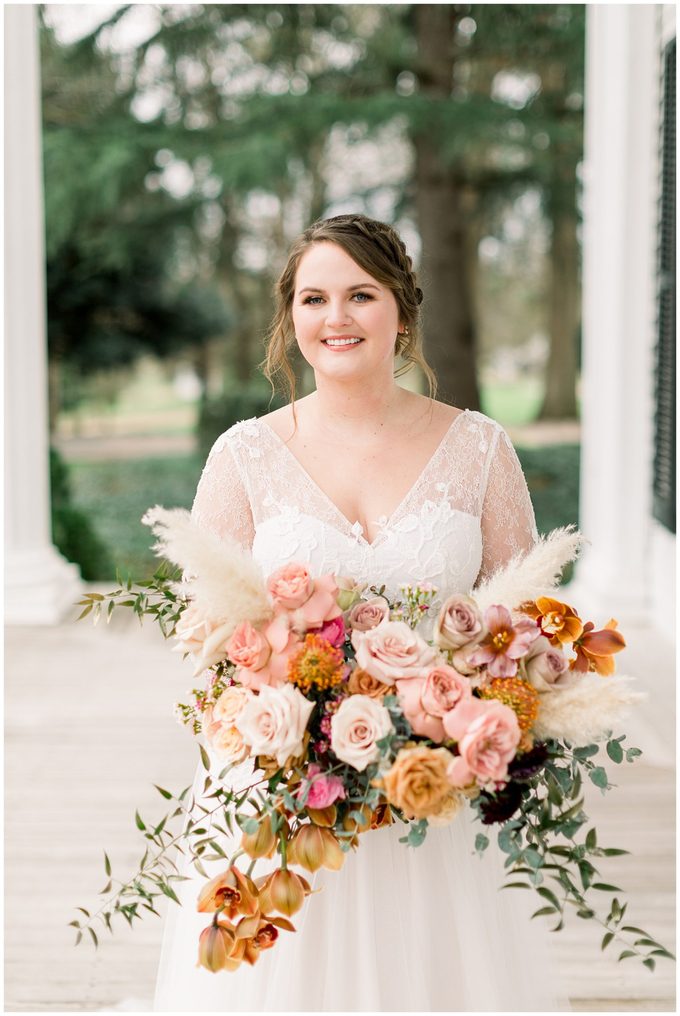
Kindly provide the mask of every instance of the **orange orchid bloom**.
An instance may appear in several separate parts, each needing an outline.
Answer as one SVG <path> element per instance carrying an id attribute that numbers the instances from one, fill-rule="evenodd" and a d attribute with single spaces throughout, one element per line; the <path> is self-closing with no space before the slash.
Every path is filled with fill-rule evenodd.
<path id="1" fill-rule="evenodd" d="M 254 965 L 260 957 L 261 952 L 274 946 L 278 937 L 278 928 L 294 932 L 295 928 L 293 924 L 284 918 L 259 913 L 253 917 L 243 919 L 236 928 L 237 949 L 241 947 L 242 959 L 250 965 Z"/>
<path id="2" fill-rule="evenodd" d="M 551 597 L 539 597 L 534 601 L 522 604 L 518 610 L 537 621 L 543 634 L 553 643 L 573 643 L 580 637 L 584 629 L 583 623 L 572 607 Z"/>
<path id="3" fill-rule="evenodd" d="M 224 911 L 225 916 L 232 920 L 239 915 L 251 916 L 258 911 L 257 889 L 252 880 L 235 866 L 231 866 L 223 873 L 217 876 L 204 885 L 199 895 L 197 907 L 199 912 L 211 912 Z"/>
<path id="4" fill-rule="evenodd" d="M 612 656 L 626 647 L 625 639 L 617 629 L 617 623 L 616 619 L 610 619 L 601 630 L 595 632 L 593 622 L 587 622 L 583 629 L 583 633 L 573 646 L 577 656 L 570 661 L 570 669 L 583 673 L 590 671 L 594 671 L 603 676 L 611 676 L 615 670 L 615 663 Z"/>

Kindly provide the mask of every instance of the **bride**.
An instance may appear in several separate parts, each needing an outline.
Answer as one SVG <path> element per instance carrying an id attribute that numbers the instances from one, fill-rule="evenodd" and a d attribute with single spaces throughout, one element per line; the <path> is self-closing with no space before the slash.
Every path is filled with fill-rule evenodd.
<path id="1" fill-rule="evenodd" d="M 202 527 L 233 537 L 250 550 L 265 576 L 291 559 L 306 562 L 314 572 L 346 575 L 395 595 L 400 582 L 431 581 L 440 597 L 465 591 L 537 539 L 533 509 L 518 459 L 504 430 L 487 416 L 434 401 L 434 378 L 422 355 L 418 325 L 422 294 L 403 243 L 392 227 L 357 213 L 316 221 L 294 244 L 276 289 L 277 305 L 264 371 L 270 379 L 282 374 L 290 386 L 290 404 L 263 417 L 238 423 L 221 436 L 212 448 L 198 486 L 192 516 Z M 161 1011 L 313 1010 L 541 1011 L 567 1008 L 549 962 L 546 927 L 528 919 L 534 908 L 521 892 L 502 891 L 503 855 L 489 848 L 481 860 L 473 852 L 478 829 L 466 808 L 449 826 L 429 829 L 424 844 L 414 849 L 397 842 L 403 834 L 400 823 L 369 833 L 339 872 L 318 871 L 314 877 L 315 894 L 296 918 L 297 933 L 283 935 L 255 966 L 214 974 L 196 965 L 198 937 L 206 918 L 196 912 L 196 896 L 203 881 L 191 867 L 180 885 L 183 907 L 173 907 L 167 922 L 154 1009 Z M 294 342 L 315 373 L 316 391 L 297 401 L 288 351 Z M 429 399 L 396 384 L 395 361 L 400 355 L 403 367 L 418 364 L 430 382 Z"/>

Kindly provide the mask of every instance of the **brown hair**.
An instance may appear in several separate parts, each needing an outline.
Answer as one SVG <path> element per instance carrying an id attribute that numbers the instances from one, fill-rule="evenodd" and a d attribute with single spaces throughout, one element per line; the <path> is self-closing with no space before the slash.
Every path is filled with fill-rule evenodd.
<path id="1" fill-rule="evenodd" d="M 291 402 L 295 401 L 296 378 L 287 353 L 295 341 L 291 311 L 298 265 L 302 256 L 314 243 L 331 242 L 341 247 L 362 268 L 393 293 L 397 303 L 401 322 L 408 332 L 398 333 L 395 351 L 405 361 L 394 376 L 400 376 L 416 364 L 421 368 L 428 382 L 430 398 L 435 398 L 436 378 L 423 354 L 419 310 L 423 297 L 403 241 L 391 226 L 355 212 L 317 220 L 294 241 L 286 264 L 274 288 L 276 308 L 269 332 L 263 370 L 274 391 L 277 379 L 281 379 Z"/>

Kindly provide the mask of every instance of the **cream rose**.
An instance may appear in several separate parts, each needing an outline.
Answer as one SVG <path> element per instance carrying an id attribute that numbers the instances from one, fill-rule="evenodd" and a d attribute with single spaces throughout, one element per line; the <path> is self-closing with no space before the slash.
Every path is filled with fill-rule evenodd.
<path id="1" fill-rule="evenodd" d="M 559 649 L 553 646 L 545 636 L 539 636 L 534 642 L 523 661 L 527 679 L 537 690 L 543 692 L 550 691 L 555 687 L 565 687 L 578 680 L 578 675 L 573 671 L 569 671 L 567 658 Z"/>
<path id="2" fill-rule="evenodd" d="M 225 689 L 215 703 L 212 711 L 214 720 L 229 727 L 234 725 L 237 718 L 247 703 L 253 696 L 247 689 L 237 686 L 232 686 Z"/>
<path id="3" fill-rule="evenodd" d="M 176 625 L 174 635 L 178 642 L 173 651 L 190 654 L 196 664 L 193 676 L 221 661 L 226 657 L 226 638 L 231 626 L 226 622 L 215 622 L 207 618 L 195 605 L 191 604 L 185 609 Z"/>
<path id="4" fill-rule="evenodd" d="M 355 649 L 357 664 L 375 677 L 387 684 L 393 684 L 397 678 L 417 677 L 433 663 L 437 656 L 436 652 L 414 631 L 403 621 L 385 621 L 377 627 L 365 632 L 354 630 L 352 634 L 352 643 Z"/>
<path id="5" fill-rule="evenodd" d="M 486 632 L 481 612 L 472 598 L 464 595 L 455 595 L 448 598 L 443 605 L 434 627 L 433 637 L 436 644 L 445 649 L 456 650 L 462 647 L 479 642 L 484 636 Z"/>
<path id="6" fill-rule="evenodd" d="M 391 768 L 383 777 L 383 785 L 388 801 L 403 812 L 406 817 L 418 819 L 441 815 L 445 805 L 449 803 L 451 796 L 451 785 L 447 774 L 453 756 L 446 748 L 431 749 L 425 745 L 411 748 L 402 748 L 397 755 Z"/>
<path id="7" fill-rule="evenodd" d="M 356 603 L 349 612 L 347 623 L 351 629 L 364 632 L 373 629 L 385 621 L 389 620 L 389 603 L 382 597 L 375 597 L 369 600 Z"/>
<path id="8" fill-rule="evenodd" d="M 393 728 L 388 710 L 377 700 L 366 695 L 356 694 L 344 699 L 331 719 L 331 747 L 336 756 L 359 771 L 363 771 L 370 763 L 377 760 L 379 756 L 379 749 L 376 742 L 387 736 Z"/>
<path id="9" fill-rule="evenodd" d="M 283 765 L 290 756 L 300 754 L 303 749 L 303 736 L 315 703 L 305 698 L 291 683 L 277 689 L 264 684 L 257 696 L 253 697 L 242 710 L 235 723 L 252 754 L 273 756 L 279 765 Z"/>

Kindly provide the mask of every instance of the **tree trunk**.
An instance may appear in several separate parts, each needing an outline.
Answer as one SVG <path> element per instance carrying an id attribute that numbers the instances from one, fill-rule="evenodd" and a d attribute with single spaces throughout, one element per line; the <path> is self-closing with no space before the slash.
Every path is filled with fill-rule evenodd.
<path id="1" fill-rule="evenodd" d="M 468 260 L 467 225 L 463 196 L 463 180 L 455 165 L 446 164 L 432 135 L 414 131 L 416 191 L 416 205 L 423 252 L 421 271 L 425 296 L 423 319 L 426 355 L 438 377 L 440 399 L 462 408 L 479 409 L 479 398 L 475 364 L 476 344 L 474 313 L 467 270 Z M 450 100 L 453 80 L 455 24 L 461 14 L 448 5 L 423 4 L 415 8 L 415 19 L 421 92 L 434 99 Z"/>
<path id="2" fill-rule="evenodd" d="M 539 419 L 572 419 L 577 416 L 576 385 L 578 362 L 578 332 L 580 317 L 579 250 L 577 235 L 576 182 L 576 163 L 572 152 L 557 151 L 553 163 L 555 170 L 552 183 L 550 202 L 552 225 L 549 268 L 548 299 L 548 314 L 550 338 L 550 347 L 545 380 L 545 394 L 539 415 Z"/>

